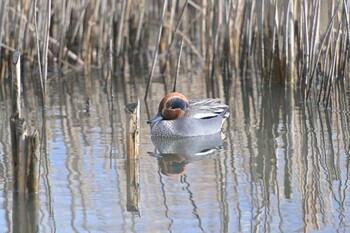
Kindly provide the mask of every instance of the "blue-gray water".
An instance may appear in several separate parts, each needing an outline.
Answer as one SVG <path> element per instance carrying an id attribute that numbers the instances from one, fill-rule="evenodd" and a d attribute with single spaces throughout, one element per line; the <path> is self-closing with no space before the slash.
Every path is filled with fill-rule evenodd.
<path id="1" fill-rule="evenodd" d="M 71 75 L 67 77 L 51 77 L 48 84 L 48 96 L 45 110 L 47 134 L 46 151 L 41 162 L 40 190 L 37 196 L 36 210 L 39 232 L 317 232 L 350 232 L 349 151 L 350 147 L 349 106 L 349 96 L 346 90 L 338 95 L 333 95 L 331 108 L 316 107 L 311 100 L 308 104 L 300 100 L 298 92 L 279 85 L 259 89 L 253 82 L 241 83 L 237 76 L 228 93 L 224 94 L 224 88 L 218 88 L 218 96 L 230 106 L 231 114 L 225 127 L 227 132 L 219 137 L 186 141 L 152 141 L 146 120 L 157 111 L 158 101 L 166 94 L 161 79 L 155 79 L 147 105 L 141 100 L 141 137 L 139 165 L 140 188 L 138 208 L 139 212 L 129 212 L 127 208 L 127 187 L 126 132 L 126 117 L 124 107 L 127 102 L 134 101 L 138 95 L 143 98 L 145 81 L 140 78 L 134 83 L 128 81 L 128 77 L 119 77 L 118 81 L 105 85 L 105 78 L 99 73 Z M 16 228 L 14 219 L 18 217 L 13 212 L 14 193 L 12 185 L 13 179 L 9 124 L 10 111 L 9 86 L 1 89 L 0 110 L 0 232 L 11 232 Z M 183 75 L 177 89 L 190 98 L 205 98 L 207 90 L 201 74 Z M 42 117 L 38 107 L 27 106 L 34 102 L 34 93 L 26 91 L 27 116 L 34 125 Z M 252 74 L 251 80 L 258 78 Z M 123 85 L 122 78 L 127 79 Z"/>

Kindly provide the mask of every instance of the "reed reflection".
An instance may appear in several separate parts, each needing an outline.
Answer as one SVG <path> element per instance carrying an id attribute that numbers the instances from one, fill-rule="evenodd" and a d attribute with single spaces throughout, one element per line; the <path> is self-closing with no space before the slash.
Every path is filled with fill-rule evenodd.
<path id="1" fill-rule="evenodd" d="M 242 91 L 242 96 L 238 95 L 230 105 L 234 106 L 230 120 L 230 138 L 233 164 L 232 165 L 233 175 L 244 179 L 237 179 L 234 197 L 238 199 L 236 217 L 239 224 L 249 220 L 252 231 L 260 229 L 267 231 L 288 229 L 292 231 L 334 230 L 331 226 L 335 226 L 338 231 L 343 231 L 349 222 L 345 219 L 348 214 L 345 204 L 348 199 L 348 190 L 347 185 L 349 177 L 349 113 L 348 108 L 349 96 L 342 92 L 343 85 L 335 86 L 341 94 L 333 96 L 332 109 L 325 108 L 308 103 L 306 104 L 298 100 L 292 89 L 274 85 L 261 89 L 252 87 L 258 94 L 254 91 L 248 95 L 245 87 Z M 248 218 L 239 214 L 247 211 L 252 215 Z M 336 218 L 334 212 L 340 213 Z M 250 99 L 245 97 L 250 95 Z M 246 196 L 247 192 L 251 193 Z"/>
<path id="2" fill-rule="evenodd" d="M 39 232 L 39 211 L 40 201 L 38 195 L 35 193 L 25 193 L 13 192 L 13 208 L 12 215 L 13 213 L 12 224 L 13 222 L 12 228 L 13 232 L 24 233 L 34 233 Z"/>

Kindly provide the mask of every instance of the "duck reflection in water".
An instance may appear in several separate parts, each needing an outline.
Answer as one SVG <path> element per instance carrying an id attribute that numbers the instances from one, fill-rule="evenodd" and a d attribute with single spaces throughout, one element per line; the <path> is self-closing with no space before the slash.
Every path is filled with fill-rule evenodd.
<path id="1" fill-rule="evenodd" d="M 151 136 L 152 141 L 155 146 L 155 152 L 150 154 L 158 159 L 159 164 L 162 174 L 169 176 L 177 176 L 185 174 L 188 166 L 188 163 L 208 158 L 215 156 L 219 154 L 223 147 L 223 142 L 221 133 L 196 137 L 176 138 Z"/>

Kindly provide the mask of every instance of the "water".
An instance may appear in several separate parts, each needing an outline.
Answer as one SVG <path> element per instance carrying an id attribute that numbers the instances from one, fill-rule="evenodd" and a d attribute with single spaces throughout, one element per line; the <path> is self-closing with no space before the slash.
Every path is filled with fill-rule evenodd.
<path id="1" fill-rule="evenodd" d="M 126 158 L 126 117 L 124 105 L 142 95 L 145 80 L 138 78 L 135 83 L 129 82 L 127 75 L 125 84 L 121 84 L 122 77 L 106 86 L 102 73 L 94 72 L 90 74 L 75 74 L 67 77 L 51 78 L 48 85 L 49 94 L 46 110 L 47 140 L 47 154 L 41 162 L 40 190 L 35 199 L 33 214 L 38 216 L 37 223 L 40 232 L 304 232 L 350 231 L 349 154 L 349 95 L 344 92 L 333 96 L 332 108 L 317 107 L 300 101 L 298 92 L 275 84 L 272 88 L 259 88 L 254 84 L 255 76 L 242 83 L 238 77 L 230 87 L 229 95 L 223 95 L 223 87 L 219 88 L 220 97 L 230 105 L 231 114 L 226 126 L 226 134 L 189 141 L 164 141 L 151 138 L 146 120 L 155 113 L 159 101 L 165 93 L 161 79 L 156 77 L 148 103 L 141 101 L 141 138 L 139 166 L 140 186 L 138 212 L 127 211 L 127 178 L 128 164 Z M 20 214 L 14 211 L 15 194 L 12 188 L 12 164 L 9 126 L 10 106 L 7 85 L 0 94 L 0 191 L 0 232 L 11 232 L 16 230 Z M 206 87 L 202 80 L 202 73 L 190 75 L 179 84 L 178 90 L 186 94 L 189 99 L 206 97 Z M 35 125 L 42 115 L 36 106 L 28 107 L 29 120 Z M 34 94 L 28 89 L 26 105 L 35 102 Z"/>

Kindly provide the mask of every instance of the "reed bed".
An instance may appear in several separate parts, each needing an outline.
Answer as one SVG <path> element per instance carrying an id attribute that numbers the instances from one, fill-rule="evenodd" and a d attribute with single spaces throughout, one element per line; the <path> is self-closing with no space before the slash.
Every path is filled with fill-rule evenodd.
<path id="1" fill-rule="evenodd" d="M 45 91 L 45 83 L 48 67 L 57 66 L 63 73 L 82 68 L 102 67 L 113 59 L 114 70 L 122 70 L 126 60 L 130 54 L 151 52 L 153 61 L 148 77 L 149 86 L 151 86 L 154 67 L 158 64 L 162 73 L 175 76 L 171 69 L 178 70 L 181 60 L 175 65 L 172 61 L 183 49 L 192 55 L 195 61 L 204 64 L 201 68 L 208 72 L 205 78 L 209 95 L 216 96 L 215 84 L 219 79 L 230 80 L 236 74 L 250 70 L 259 71 L 261 84 L 270 84 L 277 81 L 286 84 L 292 84 L 303 90 L 305 98 L 312 97 L 318 103 L 327 105 L 332 95 L 334 82 L 338 80 L 348 81 L 349 63 L 349 0 L 328 1 L 312 0 L 270 0 L 256 1 L 208 0 L 196 1 L 190 0 L 174 1 L 127 0 L 111 1 L 89 0 L 83 1 L 5 0 L 0 2 L 0 54 L 1 80 L 9 76 L 8 57 L 12 51 L 19 50 L 30 64 L 31 69 L 39 74 L 41 90 Z"/>

